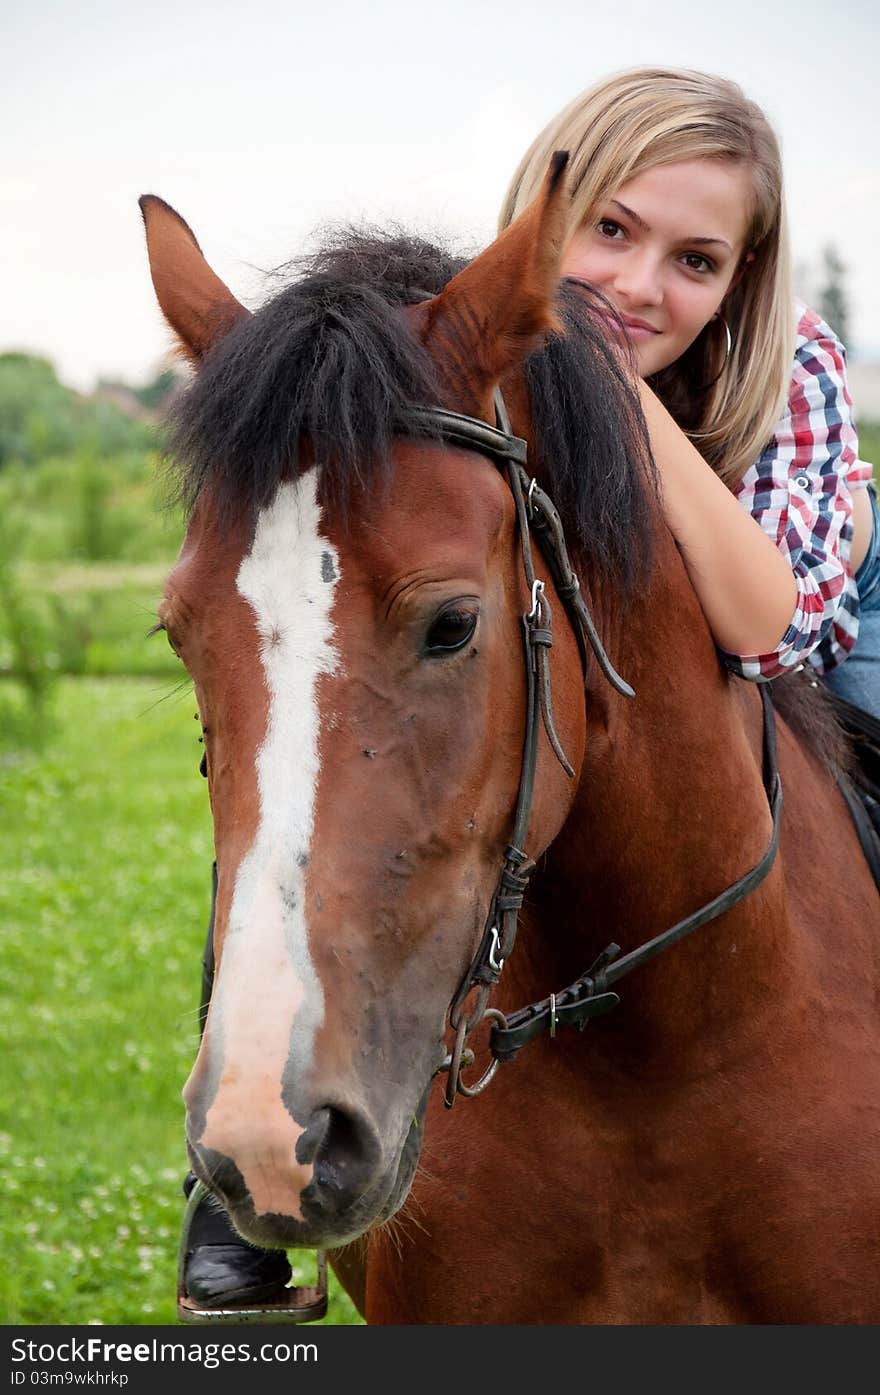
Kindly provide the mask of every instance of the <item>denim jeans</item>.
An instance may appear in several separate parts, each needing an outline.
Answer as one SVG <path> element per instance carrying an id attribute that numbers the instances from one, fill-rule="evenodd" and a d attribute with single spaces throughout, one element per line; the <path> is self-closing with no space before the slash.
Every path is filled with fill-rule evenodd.
<path id="1" fill-rule="evenodd" d="M 878 505 L 876 484 L 872 481 L 868 486 L 872 499 L 873 523 L 872 539 L 867 553 L 855 576 L 860 605 L 860 624 L 856 645 L 844 662 L 825 675 L 825 680 L 835 693 L 880 719 L 880 509 Z"/>

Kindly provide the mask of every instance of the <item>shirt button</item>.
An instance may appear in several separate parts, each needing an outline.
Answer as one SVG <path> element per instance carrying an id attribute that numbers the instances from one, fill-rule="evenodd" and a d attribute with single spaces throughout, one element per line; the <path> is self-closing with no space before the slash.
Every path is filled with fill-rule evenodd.
<path id="1" fill-rule="evenodd" d="M 810 482 L 808 477 L 804 475 L 800 475 L 796 477 L 795 482 L 798 486 L 805 489 L 810 487 Z"/>

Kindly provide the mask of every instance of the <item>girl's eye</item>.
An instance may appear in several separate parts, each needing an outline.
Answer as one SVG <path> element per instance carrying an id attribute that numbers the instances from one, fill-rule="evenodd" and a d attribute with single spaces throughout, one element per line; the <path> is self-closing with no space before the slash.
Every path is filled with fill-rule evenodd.
<path id="1" fill-rule="evenodd" d="M 686 266 L 691 270 L 696 272 L 705 273 L 713 271 L 714 267 L 710 260 L 701 254 L 688 253 L 684 255 L 683 260 Z"/>
<path id="2" fill-rule="evenodd" d="M 450 607 L 439 614 L 432 623 L 426 639 L 426 654 L 442 656 L 461 650 L 471 639 L 476 629 L 478 614 L 477 610 Z"/>
<path id="3" fill-rule="evenodd" d="M 601 219 L 598 224 L 598 231 L 603 238 L 612 239 L 616 240 L 618 233 L 623 235 L 623 230 L 619 223 L 609 219 Z"/>

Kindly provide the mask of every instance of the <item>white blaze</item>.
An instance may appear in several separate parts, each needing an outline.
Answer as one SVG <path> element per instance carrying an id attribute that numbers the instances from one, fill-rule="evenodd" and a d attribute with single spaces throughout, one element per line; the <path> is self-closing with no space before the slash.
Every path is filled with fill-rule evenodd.
<path id="1" fill-rule="evenodd" d="M 251 1193 L 257 1215 L 271 1210 L 299 1217 L 299 1192 L 311 1179 L 311 1170 L 294 1163 L 295 1144 L 302 1131 L 282 1102 L 282 1075 L 291 1056 L 298 1075 L 310 1064 L 315 1032 L 323 1019 L 323 991 L 309 953 L 304 902 L 304 866 L 309 856 L 319 762 L 316 687 L 319 674 L 331 672 L 336 665 L 331 614 L 339 558 L 321 533 L 314 468 L 295 482 L 282 484 L 272 504 L 259 514 L 251 550 L 240 566 L 236 587 L 255 612 L 268 695 L 266 735 L 257 756 L 259 820 L 254 843 L 238 869 L 211 1013 L 214 1050 L 223 1049 L 222 1073 L 201 1141 L 233 1158 Z"/>

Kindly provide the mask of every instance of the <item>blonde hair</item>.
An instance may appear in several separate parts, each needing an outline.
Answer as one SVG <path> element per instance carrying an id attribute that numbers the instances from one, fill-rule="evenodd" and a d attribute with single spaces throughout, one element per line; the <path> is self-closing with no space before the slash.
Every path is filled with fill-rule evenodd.
<path id="1" fill-rule="evenodd" d="M 598 206 L 632 178 L 660 165 L 702 158 L 741 164 L 751 170 L 754 195 L 743 256 L 750 258 L 746 273 L 735 278 L 722 307 L 734 343 L 727 362 L 723 326 L 712 320 L 680 359 L 650 379 L 651 385 L 715 471 L 732 487 L 755 462 L 771 436 L 790 386 L 795 330 L 790 263 L 779 146 L 766 117 L 734 82 L 695 71 L 645 67 L 614 75 L 579 96 L 545 127 L 524 156 L 510 184 L 498 219 L 501 231 L 536 197 L 553 150 L 569 151 L 568 182 L 572 194 L 567 237 L 598 213 Z"/>

